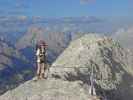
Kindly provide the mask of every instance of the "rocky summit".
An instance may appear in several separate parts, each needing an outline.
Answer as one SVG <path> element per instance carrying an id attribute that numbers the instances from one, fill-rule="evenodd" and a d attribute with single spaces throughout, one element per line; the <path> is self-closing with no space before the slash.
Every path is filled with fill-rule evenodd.
<path id="1" fill-rule="evenodd" d="M 4 95 L 0 96 L 0 100 L 101 100 L 97 97 L 105 98 L 102 100 L 132 100 L 133 96 L 133 70 L 132 66 L 133 62 L 133 55 L 129 52 L 131 51 L 127 51 L 119 45 L 119 43 L 114 41 L 110 38 L 102 36 L 91 34 L 87 34 L 89 35 L 84 35 L 84 36 L 71 42 L 69 46 L 64 51 L 51 66 L 48 71 L 48 79 L 35 81 L 31 80 L 21 85 L 15 89 L 7 92 Z M 93 98 L 89 93 L 90 88 L 92 79 L 93 78 L 94 87 L 96 92 L 97 98 Z"/>

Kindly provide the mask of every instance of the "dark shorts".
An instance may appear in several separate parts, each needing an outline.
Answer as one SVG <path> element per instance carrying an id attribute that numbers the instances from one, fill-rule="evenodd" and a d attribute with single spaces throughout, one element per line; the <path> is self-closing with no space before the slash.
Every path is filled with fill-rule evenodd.
<path id="1" fill-rule="evenodd" d="M 40 57 L 40 63 L 46 63 L 46 58 L 47 57 L 44 56 Z"/>
<path id="2" fill-rule="evenodd" d="M 46 61 L 41 60 L 40 63 L 45 63 L 46 65 Z"/>

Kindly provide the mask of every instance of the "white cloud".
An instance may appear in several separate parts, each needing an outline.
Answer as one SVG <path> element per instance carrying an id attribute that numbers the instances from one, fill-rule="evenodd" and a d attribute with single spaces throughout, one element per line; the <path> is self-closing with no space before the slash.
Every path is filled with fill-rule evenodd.
<path id="1" fill-rule="evenodd" d="M 80 0 L 80 3 L 83 4 L 88 4 L 94 2 L 96 0 Z"/>

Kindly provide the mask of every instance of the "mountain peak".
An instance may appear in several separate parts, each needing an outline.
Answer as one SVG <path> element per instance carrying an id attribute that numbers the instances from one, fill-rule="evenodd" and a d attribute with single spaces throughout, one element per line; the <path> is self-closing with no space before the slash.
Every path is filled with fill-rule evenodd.
<path id="1" fill-rule="evenodd" d="M 64 52 L 64 53 L 60 55 L 60 56 L 53 64 L 53 66 L 55 66 L 59 64 L 64 65 L 66 65 L 62 63 L 65 63 L 65 60 L 66 62 L 68 66 L 69 62 L 72 62 L 73 64 L 74 60 L 73 62 L 74 58 L 75 58 L 76 61 L 79 57 L 76 56 L 81 55 L 83 55 L 83 53 L 87 53 L 87 52 L 89 53 L 85 56 L 84 54 L 84 57 L 88 56 L 89 58 L 88 60 L 93 58 L 94 57 L 94 53 L 96 57 L 96 52 L 101 52 L 97 50 L 100 50 L 100 48 L 106 47 L 110 48 L 116 45 L 116 44 L 112 39 L 107 37 L 103 37 L 99 35 L 95 34 L 87 34 L 85 35 L 82 37 L 71 42 L 69 46 Z M 71 61 L 71 60 L 69 61 L 69 58 L 73 60 Z M 66 60 L 64 59 L 68 59 Z"/>

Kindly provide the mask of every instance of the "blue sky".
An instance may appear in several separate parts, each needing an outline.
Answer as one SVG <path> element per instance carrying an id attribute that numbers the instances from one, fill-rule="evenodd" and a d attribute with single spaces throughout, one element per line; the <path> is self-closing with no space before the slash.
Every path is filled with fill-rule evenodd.
<path id="1" fill-rule="evenodd" d="M 82 16 L 89 16 L 106 17 L 108 18 L 113 17 L 121 17 L 132 18 L 133 16 L 133 1 L 131 0 L 0 0 L 0 15 L 18 15 L 35 16 L 53 17 L 65 17 Z"/>

